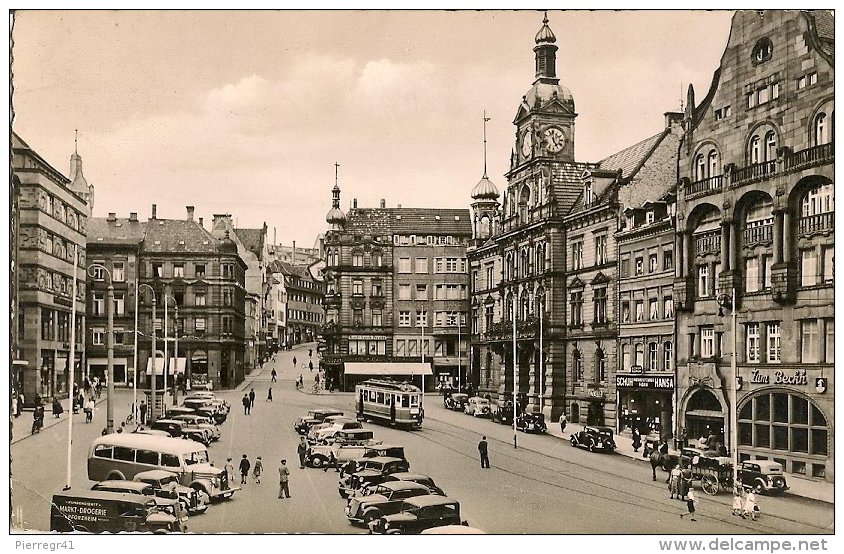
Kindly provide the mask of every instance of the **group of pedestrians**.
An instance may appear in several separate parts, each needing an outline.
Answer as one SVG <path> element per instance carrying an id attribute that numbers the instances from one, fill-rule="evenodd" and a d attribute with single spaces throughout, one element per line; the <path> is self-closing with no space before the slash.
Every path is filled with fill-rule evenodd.
<path id="1" fill-rule="evenodd" d="M 249 393 L 244 393 L 242 400 L 242 404 L 244 409 L 244 415 L 251 415 L 251 411 L 254 406 L 255 398 L 256 394 L 255 393 L 254 388 L 251 388 Z M 271 400 L 271 391 L 268 400 Z"/>
<path id="2" fill-rule="evenodd" d="M 258 455 L 253 465 L 249 459 L 247 454 L 243 454 L 238 467 L 241 478 L 240 485 L 248 484 L 251 469 L 251 476 L 256 484 L 260 484 L 264 469 L 262 457 Z M 281 459 L 279 469 L 279 487 L 278 498 L 291 498 L 289 487 L 289 469 L 286 464 L 286 459 Z M 228 457 L 224 468 L 231 480 L 235 474 L 235 469 L 231 457 Z"/>

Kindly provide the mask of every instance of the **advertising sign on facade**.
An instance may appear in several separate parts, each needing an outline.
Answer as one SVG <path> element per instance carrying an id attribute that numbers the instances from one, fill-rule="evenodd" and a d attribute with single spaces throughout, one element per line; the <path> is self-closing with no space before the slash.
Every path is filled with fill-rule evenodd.
<path id="1" fill-rule="evenodd" d="M 655 375 L 616 375 L 616 388 L 641 388 L 662 389 L 673 390 L 675 385 L 674 375 L 657 376 Z"/>

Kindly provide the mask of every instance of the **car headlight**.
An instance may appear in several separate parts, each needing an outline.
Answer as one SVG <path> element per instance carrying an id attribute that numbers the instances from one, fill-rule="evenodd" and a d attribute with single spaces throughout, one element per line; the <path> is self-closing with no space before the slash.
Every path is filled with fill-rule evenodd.
<path id="1" fill-rule="evenodd" d="M 221 482 L 220 477 L 216 476 L 214 477 L 212 477 L 212 482 L 213 486 L 219 488 Z"/>
<path id="2" fill-rule="evenodd" d="M 385 530 L 390 528 L 390 524 L 389 521 L 385 521 L 384 520 L 383 527 Z"/>

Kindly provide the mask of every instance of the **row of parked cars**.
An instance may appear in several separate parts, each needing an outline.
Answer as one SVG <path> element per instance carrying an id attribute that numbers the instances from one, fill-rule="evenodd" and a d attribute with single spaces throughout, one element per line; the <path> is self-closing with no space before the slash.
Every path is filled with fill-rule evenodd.
<path id="1" fill-rule="evenodd" d="M 476 417 L 486 417 L 497 423 L 512 426 L 514 409 L 512 401 L 506 401 L 503 405 L 493 410 L 489 399 L 478 396 L 470 397 L 464 393 L 446 393 L 443 400 L 445 408 L 454 411 L 461 411 L 466 414 Z M 516 428 L 523 432 L 540 434 L 547 432 L 547 425 L 544 419 L 544 415 L 540 413 L 529 413 L 519 409 L 516 413 Z"/>
<path id="2" fill-rule="evenodd" d="M 356 419 L 346 418 L 342 411 L 315 409 L 293 424 L 296 431 L 307 437 L 308 448 L 306 463 L 312 467 L 333 466 L 339 473 L 338 494 L 347 501 L 345 512 L 351 524 L 366 527 L 374 534 L 456 533 L 463 534 L 477 532 L 461 519 L 459 502 L 449 498 L 430 476 L 412 472 L 403 447 L 384 443 L 375 439 L 372 432 L 363 428 Z"/>
<path id="3" fill-rule="evenodd" d="M 74 531 L 101 532 L 151 532 L 155 533 L 186 532 L 189 515 L 205 513 L 213 499 L 230 497 L 237 489 L 230 485 L 230 475 L 209 463 L 206 447 L 221 436 L 218 425 L 225 421 L 230 409 L 229 405 L 210 392 L 198 391 L 184 399 L 181 406 L 166 408 L 165 416 L 140 427 L 133 433 L 115 433 L 96 439 L 90 449 L 87 468 L 89 479 L 97 481 L 89 491 L 55 494 L 51 506 L 51 530 L 66 532 Z"/>

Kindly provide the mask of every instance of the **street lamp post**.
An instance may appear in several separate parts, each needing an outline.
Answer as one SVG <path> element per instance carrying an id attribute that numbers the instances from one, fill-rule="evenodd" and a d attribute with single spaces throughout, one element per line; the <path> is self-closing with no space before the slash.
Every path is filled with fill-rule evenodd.
<path id="1" fill-rule="evenodd" d="M 152 295 L 152 304 L 151 355 L 152 365 L 151 392 L 151 400 L 149 408 L 150 412 L 149 420 L 154 422 L 156 413 L 155 409 L 156 401 L 156 335 L 155 331 L 156 313 L 156 298 L 155 291 L 149 284 L 143 283 L 137 288 L 145 287 L 149 289 Z M 137 324 L 136 326 L 136 345 L 137 343 Z"/>
<path id="2" fill-rule="evenodd" d="M 175 347 L 174 345 L 176 368 L 174 371 L 173 384 L 173 406 L 177 406 L 177 398 L 178 390 L 176 380 L 176 374 L 178 373 L 179 357 L 179 328 L 178 305 L 176 303 L 175 308 L 174 335 L 175 335 Z"/>
<path id="3" fill-rule="evenodd" d="M 98 269 L 108 275 L 108 282 L 106 306 L 107 316 L 107 334 L 106 338 L 107 350 L 107 415 L 106 432 L 110 434 L 114 431 L 114 366 L 113 354 L 114 324 L 113 319 L 114 313 L 114 288 L 110 271 L 103 265 L 95 263 L 88 266 L 88 274 L 94 277 Z"/>
<path id="4" fill-rule="evenodd" d="M 165 397 L 168 390 L 167 379 L 170 367 L 169 360 L 168 341 L 169 343 L 168 326 L 168 300 L 173 300 L 174 304 L 176 307 L 176 315 L 178 318 L 178 305 L 176 299 L 170 295 L 164 294 L 164 355 L 165 353 L 164 368 L 163 393 Z M 178 352 L 176 352 L 176 356 L 178 357 Z"/>
<path id="5" fill-rule="evenodd" d="M 723 308 L 727 307 L 731 309 L 732 329 L 732 350 L 730 371 L 729 400 L 729 431 L 731 460 L 733 469 L 733 482 L 735 487 L 738 483 L 737 420 L 737 328 L 736 295 L 735 288 L 731 288 L 731 295 L 722 294 L 718 296 L 717 301 L 719 308 L 719 315 L 723 316 Z"/>
<path id="6" fill-rule="evenodd" d="M 462 392 L 461 386 L 462 368 L 462 352 L 461 348 L 462 344 L 462 313 L 458 310 L 458 342 L 457 346 L 458 358 L 458 392 Z"/>
<path id="7" fill-rule="evenodd" d="M 512 391 L 513 407 L 513 438 L 514 448 L 518 448 L 517 443 L 517 422 L 516 424 L 517 400 L 516 392 L 517 386 L 517 326 L 516 326 L 518 299 L 519 293 L 517 288 L 513 297 L 512 312 L 512 337 L 513 359 L 513 387 Z"/>
<path id="8" fill-rule="evenodd" d="M 70 337 L 69 366 L 70 400 L 71 415 L 68 418 L 68 434 L 67 449 L 66 472 L 66 482 L 65 487 L 61 490 L 69 490 L 71 481 L 72 459 L 71 453 L 72 443 L 73 421 L 72 413 L 74 404 L 77 401 L 73 394 L 75 379 L 74 371 L 75 367 L 75 348 L 77 339 L 76 334 L 77 278 L 76 280 L 78 261 L 78 245 L 74 245 L 73 263 L 74 265 L 71 302 L 72 302 L 71 314 Z"/>

